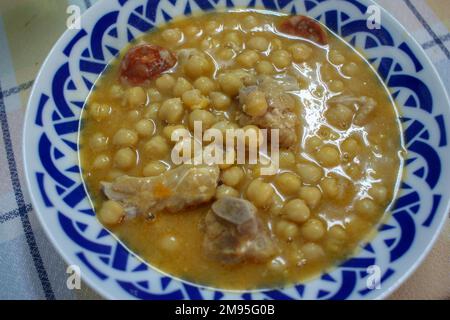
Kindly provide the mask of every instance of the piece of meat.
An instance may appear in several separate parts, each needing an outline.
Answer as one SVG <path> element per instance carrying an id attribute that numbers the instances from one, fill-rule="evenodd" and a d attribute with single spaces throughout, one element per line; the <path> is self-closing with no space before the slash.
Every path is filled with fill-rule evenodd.
<path id="1" fill-rule="evenodd" d="M 119 201 L 123 206 L 127 213 L 146 214 L 150 214 L 164 210 L 171 212 L 175 212 L 210 201 L 215 194 L 220 172 L 218 166 L 213 166 L 201 165 L 197 166 L 191 165 L 182 165 L 158 176 L 142 178 L 123 176 L 116 178 L 112 183 L 108 182 L 102 182 L 103 192 L 109 199 Z"/>
<path id="2" fill-rule="evenodd" d="M 150 44 L 142 44 L 134 47 L 129 50 L 123 59 L 120 66 L 120 77 L 122 82 L 133 85 L 139 85 L 149 80 L 157 78 L 160 74 L 174 66 L 177 61 L 175 55 L 168 50 L 159 46 Z"/>
<path id="3" fill-rule="evenodd" d="M 353 122 L 355 125 L 362 126 L 366 124 L 371 113 L 376 109 L 377 103 L 374 99 L 369 97 L 363 96 L 358 97 L 345 95 L 343 96 L 339 96 L 330 100 L 329 103 L 337 104 L 341 104 L 350 107 L 354 110 L 356 110 L 356 113 L 353 119 Z"/>
<path id="4" fill-rule="evenodd" d="M 245 261 L 261 262 L 266 260 L 273 256 L 276 252 L 276 248 L 273 241 L 257 216 L 257 210 L 252 203 L 246 200 L 233 197 L 225 197 L 216 201 L 206 216 L 204 222 L 205 237 L 203 245 L 205 253 L 208 257 L 226 264 L 236 264 Z"/>
<path id="5" fill-rule="evenodd" d="M 287 34 L 304 38 L 312 41 L 316 43 L 321 45 L 325 45 L 328 43 L 327 36 L 326 32 L 320 23 L 313 19 L 306 16 L 299 15 L 295 16 L 292 16 L 283 21 L 280 25 L 278 29 L 282 32 Z"/>
<path id="6" fill-rule="evenodd" d="M 245 87 L 240 90 L 239 99 L 241 108 L 249 93 L 256 90 L 262 91 L 265 95 L 268 106 L 267 112 L 261 116 L 252 117 L 244 113 L 239 116 L 239 121 L 241 125 L 245 125 L 252 124 L 265 129 L 279 129 L 279 142 L 281 147 L 289 147 L 293 145 L 298 141 L 297 130 L 299 123 L 299 118 L 295 112 L 296 105 L 296 99 L 288 92 L 299 90 L 297 81 L 291 77 L 287 76 L 282 79 L 274 79 L 269 77 L 265 77 L 257 80 L 257 84 L 251 86 Z"/>

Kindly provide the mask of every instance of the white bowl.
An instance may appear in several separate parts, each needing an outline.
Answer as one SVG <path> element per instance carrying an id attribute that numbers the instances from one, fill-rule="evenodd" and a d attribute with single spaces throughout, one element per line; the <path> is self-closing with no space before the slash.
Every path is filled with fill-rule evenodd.
<path id="1" fill-rule="evenodd" d="M 99 1 L 81 17 L 82 30 L 67 30 L 51 50 L 35 82 L 27 109 L 23 144 L 26 178 L 36 212 L 51 241 L 69 264 L 80 266 L 84 281 L 106 298 L 173 299 L 215 299 L 224 298 L 247 299 L 372 299 L 385 297 L 401 284 L 422 261 L 437 237 L 449 210 L 450 189 L 445 185 L 450 179 L 449 167 L 450 155 L 448 143 L 449 103 L 444 87 L 432 65 L 421 48 L 401 25 L 385 11 L 381 11 L 381 30 L 369 30 L 366 25 L 366 8 L 374 3 L 369 0 L 332 0 L 256 1 L 257 6 L 280 11 L 305 14 L 318 19 L 363 51 L 383 77 L 396 100 L 401 112 L 408 155 L 405 174 L 397 203 L 390 217 L 381 224 L 375 238 L 364 244 L 355 256 L 316 279 L 289 287 L 265 291 L 233 292 L 207 288 L 173 278 L 152 268 L 122 246 L 97 220 L 86 195 L 79 171 L 77 140 L 80 112 L 93 83 L 110 60 L 133 38 L 168 19 L 193 11 L 210 10 L 231 5 L 231 1 L 185 0 L 171 1 L 161 0 Z M 232 0 L 237 7 L 255 6 L 255 1 Z M 368 285 L 379 274 L 381 278 L 380 289 L 370 289 Z"/>

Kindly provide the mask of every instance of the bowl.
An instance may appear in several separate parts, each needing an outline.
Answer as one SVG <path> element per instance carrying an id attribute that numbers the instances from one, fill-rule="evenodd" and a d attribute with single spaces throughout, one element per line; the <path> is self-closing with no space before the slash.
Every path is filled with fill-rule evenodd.
<path id="1" fill-rule="evenodd" d="M 362 243 L 354 256 L 314 279 L 285 288 L 253 291 L 228 291 L 204 287 L 183 281 L 156 270 L 129 251 L 99 223 L 88 199 L 80 173 L 78 154 L 78 133 L 81 110 L 93 84 L 109 62 L 128 42 L 157 25 L 178 17 L 196 12 L 235 7 L 254 7 L 254 0 L 215 1 L 201 0 L 129 0 L 99 1 L 81 17 L 81 29 L 67 30 L 55 45 L 45 61 L 35 82 L 28 104 L 24 132 L 23 149 L 26 177 L 34 208 L 48 236 L 68 264 L 80 266 L 82 279 L 105 298 L 124 299 L 379 299 L 387 296 L 411 274 L 427 254 L 437 237 L 449 210 L 450 189 L 445 182 L 450 180 L 449 161 L 450 116 L 449 100 L 444 87 L 431 63 L 420 46 L 397 21 L 381 8 L 381 24 L 379 28 L 368 28 L 367 19 L 376 4 L 369 0 L 269 0 L 256 2 L 263 8 L 297 14 L 304 14 L 318 19 L 362 51 L 387 84 L 400 110 L 405 144 L 408 151 L 404 177 L 392 213 L 380 223 L 376 236 L 368 242 Z"/>

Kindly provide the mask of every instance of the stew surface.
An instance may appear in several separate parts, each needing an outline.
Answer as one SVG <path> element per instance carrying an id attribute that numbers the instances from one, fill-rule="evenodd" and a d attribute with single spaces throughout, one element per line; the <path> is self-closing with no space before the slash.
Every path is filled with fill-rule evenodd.
<path id="1" fill-rule="evenodd" d="M 318 274 L 354 253 L 359 243 L 375 232 L 376 225 L 387 212 L 395 196 L 402 171 L 403 147 L 397 111 L 389 93 L 377 74 L 363 57 L 343 40 L 312 19 L 300 16 L 287 16 L 269 12 L 237 11 L 213 13 L 174 21 L 137 39 L 121 52 L 99 79 L 84 108 L 80 133 L 80 160 L 86 185 L 100 221 L 136 254 L 160 270 L 183 279 L 208 286 L 231 289 L 273 288 L 302 281 Z M 261 129 L 277 129 L 279 134 L 279 168 L 275 174 L 262 175 L 263 164 L 235 163 L 205 165 L 175 164 L 171 155 L 176 141 L 171 140 L 172 134 L 186 129 L 192 136 L 195 121 L 200 121 L 204 130 L 214 127 L 224 133 L 238 129 L 259 134 Z M 226 152 L 234 160 L 236 150 L 227 148 Z M 203 147 L 214 142 L 201 141 Z M 257 135 L 258 139 L 275 140 Z"/>

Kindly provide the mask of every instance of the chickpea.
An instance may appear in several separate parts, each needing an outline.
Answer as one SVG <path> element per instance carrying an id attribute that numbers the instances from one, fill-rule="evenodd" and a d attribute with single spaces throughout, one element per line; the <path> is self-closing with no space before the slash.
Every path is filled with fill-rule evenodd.
<path id="1" fill-rule="evenodd" d="M 153 88 L 149 88 L 147 91 L 147 93 L 149 100 L 150 103 L 156 102 L 160 102 L 162 100 L 162 96 L 160 92 L 157 89 Z"/>
<path id="2" fill-rule="evenodd" d="M 211 127 L 219 130 L 225 135 L 227 130 L 233 130 L 239 128 L 236 124 L 227 120 L 224 120 L 217 122 Z"/>
<path id="3" fill-rule="evenodd" d="M 131 87 L 133 88 L 129 88 L 126 92 L 126 101 L 128 106 L 131 107 L 137 107 L 144 106 L 147 102 L 147 94 L 143 88 L 141 87 Z"/>
<path id="4" fill-rule="evenodd" d="M 138 136 L 136 132 L 132 130 L 122 128 L 117 131 L 113 137 L 113 144 L 121 147 L 134 146 L 137 144 L 138 140 Z"/>
<path id="5" fill-rule="evenodd" d="M 304 200 L 310 208 L 314 208 L 317 207 L 321 199 L 322 195 L 322 194 L 319 188 L 310 186 L 305 186 L 300 189 L 300 193 L 299 194 L 300 198 Z"/>
<path id="6" fill-rule="evenodd" d="M 305 145 L 306 150 L 310 153 L 313 153 L 319 150 L 319 147 L 323 145 L 323 140 L 320 138 L 316 136 L 311 136 L 313 137 L 308 138 Z"/>
<path id="7" fill-rule="evenodd" d="M 167 43 L 171 44 L 175 44 L 180 43 L 183 37 L 183 33 L 178 29 L 167 29 L 163 31 L 161 35 L 162 37 Z"/>
<path id="8" fill-rule="evenodd" d="M 377 203 L 381 204 L 385 204 L 388 198 L 388 193 L 387 189 L 384 185 L 378 184 L 377 185 L 373 185 L 371 189 L 369 190 L 369 194 Z"/>
<path id="9" fill-rule="evenodd" d="M 253 37 L 248 41 L 247 46 L 250 50 L 251 49 L 258 51 L 266 51 L 268 48 L 270 43 L 269 42 L 267 39 L 261 36 L 256 36 L 254 37 Z"/>
<path id="10" fill-rule="evenodd" d="M 212 41 L 208 38 L 206 38 L 202 40 L 200 44 L 200 48 L 204 51 L 208 49 L 211 49 L 212 47 Z"/>
<path id="11" fill-rule="evenodd" d="M 329 230 L 327 234 L 327 237 L 342 241 L 347 239 L 346 231 L 345 230 L 342 226 L 337 225 L 333 225 Z"/>
<path id="12" fill-rule="evenodd" d="M 111 107 L 105 104 L 94 103 L 88 107 L 89 114 L 95 121 L 99 122 L 103 120 L 104 120 L 110 116 L 112 110 Z"/>
<path id="13" fill-rule="evenodd" d="M 345 75 L 353 77 L 354 76 L 358 74 L 359 70 L 359 68 L 357 64 L 353 62 L 348 63 L 343 66 L 343 71 Z"/>
<path id="14" fill-rule="evenodd" d="M 232 32 L 228 32 L 224 37 L 224 40 L 227 46 L 229 46 L 233 48 L 233 49 L 237 48 L 236 49 L 242 45 L 242 41 L 241 37 L 239 33 L 235 31 L 230 31 Z"/>
<path id="15" fill-rule="evenodd" d="M 182 119 L 184 115 L 184 109 L 180 98 L 173 98 L 165 101 L 162 105 L 160 109 L 159 108 L 158 116 L 161 120 L 166 122 L 170 124 L 174 124 L 179 123 Z"/>
<path id="16" fill-rule="evenodd" d="M 197 37 L 197 36 L 201 35 L 202 32 L 203 31 L 196 26 L 190 25 L 185 28 L 184 32 L 187 36 L 192 38 L 193 37 Z"/>
<path id="17" fill-rule="evenodd" d="M 168 125 L 170 126 L 165 126 L 162 131 L 163 136 L 168 140 L 166 141 L 172 141 L 172 137 L 173 133 L 177 130 L 188 130 L 185 126 L 181 125 Z"/>
<path id="18" fill-rule="evenodd" d="M 264 176 L 273 176 L 277 173 L 277 171 L 274 165 L 269 163 L 270 164 L 266 164 L 258 163 L 254 165 L 253 166 L 252 173 L 252 177 L 256 178 L 261 177 L 263 176 L 263 169 L 267 172 L 264 172 Z M 271 171 L 266 171 L 269 170 Z"/>
<path id="19" fill-rule="evenodd" d="M 167 170 L 167 167 L 160 161 L 150 161 L 143 169 L 143 175 L 146 177 L 157 176 L 163 173 Z"/>
<path id="20" fill-rule="evenodd" d="M 111 162 L 109 156 L 103 154 L 98 156 L 94 159 L 93 166 L 94 169 L 104 169 L 109 167 Z"/>
<path id="21" fill-rule="evenodd" d="M 325 254 L 321 246 L 317 244 L 313 243 L 306 243 L 301 247 L 301 251 L 303 252 L 304 257 L 307 261 L 308 262 L 313 262 L 322 260 L 325 256 Z"/>
<path id="22" fill-rule="evenodd" d="M 220 86 L 223 92 L 229 96 L 234 97 L 239 93 L 239 91 L 243 85 L 241 78 L 236 75 L 232 73 L 225 73 L 220 75 L 218 79 L 219 83 Z"/>
<path id="23" fill-rule="evenodd" d="M 356 163 L 349 163 L 344 166 L 344 170 L 347 174 L 350 177 L 355 180 L 361 179 L 364 174 L 364 173 L 360 165 Z"/>
<path id="24" fill-rule="evenodd" d="M 123 88 L 119 85 L 112 85 L 109 91 L 110 95 L 113 99 L 118 99 L 122 98 L 125 92 Z"/>
<path id="25" fill-rule="evenodd" d="M 302 164 L 297 164 L 297 172 L 305 183 L 314 185 L 318 183 L 322 177 L 323 176 L 323 172 L 321 168 L 311 163 L 312 164 L 308 164 L 300 163 Z"/>
<path id="26" fill-rule="evenodd" d="M 195 122 L 197 121 L 201 122 L 202 126 L 202 130 L 206 130 L 210 128 L 216 121 L 215 116 L 210 112 L 205 110 L 197 109 L 192 111 L 189 115 L 189 126 L 193 131 Z"/>
<path id="27" fill-rule="evenodd" d="M 346 155 L 349 160 L 354 158 L 358 153 L 360 148 L 357 140 L 353 138 L 347 138 L 347 139 L 343 141 L 341 145 L 341 149 Z"/>
<path id="28" fill-rule="evenodd" d="M 216 33 L 220 30 L 220 26 L 218 22 L 212 20 L 207 22 L 205 27 L 205 31 L 210 34 L 214 34 Z"/>
<path id="29" fill-rule="evenodd" d="M 326 115 L 327 119 L 329 123 L 337 128 L 342 129 L 348 129 L 350 126 L 352 122 L 354 114 L 353 110 L 348 107 L 340 104 L 327 110 Z"/>
<path id="30" fill-rule="evenodd" d="M 245 17 L 242 24 L 243 27 L 248 30 L 251 29 L 255 28 L 258 24 L 258 19 L 255 17 L 250 15 L 246 17 Z"/>
<path id="31" fill-rule="evenodd" d="M 120 223 L 125 215 L 125 212 L 122 206 L 117 202 L 112 200 L 109 200 L 104 202 L 98 214 L 99 214 L 99 219 L 104 223 L 108 225 L 111 225 Z"/>
<path id="32" fill-rule="evenodd" d="M 182 97 L 183 103 L 187 106 L 192 110 L 197 109 L 202 109 L 206 108 L 209 104 L 210 103 L 209 99 L 201 94 L 200 90 L 196 89 L 192 89 L 194 90 L 189 90 L 183 93 Z"/>
<path id="33" fill-rule="evenodd" d="M 212 66 L 210 62 L 204 57 L 199 55 L 194 55 L 189 58 L 187 62 L 184 66 L 184 69 L 186 73 L 190 78 L 194 78 L 195 79 L 201 76 L 203 76 L 207 75 L 211 72 Z"/>
<path id="34" fill-rule="evenodd" d="M 311 56 L 313 52 L 312 48 L 305 44 L 295 44 L 291 46 L 290 45 L 289 49 L 295 62 L 303 62 L 309 59 Z"/>
<path id="35" fill-rule="evenodd" d="M 278 216 L 282 215 L 284 206 L 284 199 L 276 193 L 275 192 L 272 201 L 272 203 L 270 207 L 269 212 L 273 215 Z"/>
<path id="36" fill-rule="evenodd" d="M 337 65 L 341 65 L 345 63 L 345 58 L 340 52 L 336 50 L 333 50 L 329 52 L 329 61 L 333 64 Z"/>
<path id="37" fill-rule="evenodd" d="M 232 187 L 225 185 L 221 185 L 217 187 L 215 197 L 216 199 L 220 199 L 224 197 L 239 197 L 239 192 L 235 189 Z"/>
<path id="38" fill-rule="evenodd" d="M 364 217 L 368 217 L 371 218 L 375 216 L 379 211 L 377 206 L 373 200 L 366 198 L 356 201 L 355 205 L 355 209 L 358 214 Z"/>
<path id="39" fill-rule="evenodd" d="M 276 38 L 275 38 L 273 39 L 272 39 L 271 43 L 271 47 L 272 51 L 274 50 L 278 50 L 282 49 L 283 45 L 280 39 Z"/>
<path id="40" fill-rule="evenodd" d="M 142 119 L 135 124 L 135 129 L 139 136 L 142 137 L 149 137 L 153 135 L 155 131 L 155 123 L 150 119 Z"/>
<path id="41" fill-rule="evenodd" d="M 235 52 L 233 49 L 229 48 L 221 48 L 217 53 L 217 58 L 221 60 L 228 61 L 234 58 L 235 56 Z"/>
<path id="42" fill-rule="evenodd" d="M 281 168 L 285 169 L 289 169 L 294 168 L 296 161 L 296 159 L 294 153 L 290 151 L 286 150 L 281 150 L 279 154 L 279 163 Z"/>
<path id="43" fill-rule="evenodd" d="M 330 252 L 336 254 L 342 254 L 341 252 L 345 246 L 347 238 L 347 236 L 346 232 L 344 228 L 338 225 L 334 225 L 328 230 L 327 237 L 325 243 L 325 248 Z"/>
<path id="44" fill-rule="evenodd" d="M 300 224 L 303 223 L 309 219 L 310 215 L 310 210 L 304 201 L 300 199 L 295 199 L 291 200 L 284 206 L 282 211 L 284 216 L 289 220 L 296 223 Z"/>
<path id="45" fill-rule="evenodd" d="M 114 157 L 114 163 L 117 168 L 122 169 L 128 169 L 132 167 L 136 162 L 136 152 L 130 148 L 122 148 L 117 151 Z"/>
<path id="46" fill-rule="evenodd" d="M 160 107 L 160 104 L 158 103 L 154 103 L 150 104 L 147 111 L 146 111 L 144 116 L 147 118 L 154 119 L 152 120 L 157 120 Z"/>
<path id="47" fill-rule="evenodd" d="M 321 187 L 324 194 L 326 196 L 330 198 L 336 198 L 338 195 L 339 191 L 338 184 L 336 179 L 331 177 L 326 177 L 321 183 Z"/>
<path id="48" fill-rule="evenodd" d="M 216 85 L 215 85 L 214 81 L 207 77 L 199 77 L 194 83 L 194 87 L 199 90 L 204 95 L 208 95 L 208 94 L 216 89 Z"/>
<path id="49" fill-rule="evenodd" d="M 328 86 L 331 91 L 336 92 L 342 92 L 344 89 L 344 83 L 342 81 L 338 80 L 331 80 L 328 82 Z"/>
<path id="50" fill-rule="evenodd" d="M 155 82 L 156 86 L 160 91 L 168 93 L 169 92 L 170 92 L 175 85 L 176 82 L 173 76 L 169 74 L 164 74 L 157 78 Z"/>
<path id="51" fill-rule="evenodd" d="M 317 241 L 321 239 L 324 236 L 326 232 L 325 228 L 323 224 L 320 220 L 316 219 L 312 218 L 314 219 L 309 219 L 307 222 L 302 225 L 301 229 L 301 233 L 304 238 L 308 241 Z"/>
<path id="52" fill-rule="evenodd" d="M 222 171 L 221 176 L 221 181 L 225 184 L 229 186 L 234 187 L 238 185 L 242 180 L 244 178 L 244 174 L 243 170 L 239 167 L 238 166 L 234 166 Z"/>
<path id="53" fill-rule="evenodd" d="M 144 150 L 147 155 L 149 155 L 150 158 L 155 159 L 160 159 L 167 155 L 169 153 L 170 149 L 170 148 L 167 142 L 163 137 L 158 135 L 151 138 L 144 146 Z"/>
<path id="54" fill-rule="evenodd" d="M 162 250 L 169 252 L 173 252 L 179 249 L 179 242 L 175 236 L 171 236 L 167 235 L 165 236 L 163 236 L 160 241 L 160 246 Z"/>
<path id="55" fill-rule="evenodd" d="M 174 86 L 173 91 L 174 96 L 179 97 L 180 97 L 186 92 L 192 89 L 193 88 L 190 82 L 184 78 L 183 77 L 179 77 L 177 80 L 177 81 Z"/>
<path id="56" fill-rule="evenodd" d="M 340 155 L 339 150 L 335 147 L 330 145 L 326 145 L 326 146 L 321 147 L 317 153 L 316 154 L 316 158 L 319 162 L 321 164 L 326 167 L 332 167 L 337 166 L 340 162 Z"/>
<path id="57" fill-rule="evenodd" d="M 276 176 L 275 181 L 274 181 L 277 188 L 285 195 L 292 195 L 298 192 L 301 186 L 301 182 L 300 178 L 296 175 L 292 173 L 288 172 L 286 172 Z"/>
<path id="58" fill-rule="evenodd" d="M 239 27 L 239 22 L 237 18 L 231 18 L 229 19 L 225 19 L 223 24 L 224 28 L 224 30 L 231 30 L 238 29 Z"/>
<path id="59" fill-rule="evenodd" d="M 128 119 L 132 122 L 136 122 L 139 118 L 140 120 L 141 114 L 139 110 L 132 110 L 130 111 L 129 111 L 127 115 Z"/>
<path id="60" fill-rule="evenodd" d="M 264 182 L 258 179 L 254 179 L 249 185 L 246 192 L 247 197 L 255 206 L 260 207 L 264 207 L 270 205 L 274 192 L 270 184 Z"/>
<path id="61" fill-rule="evenodd" d="M 275 50 L 277 51 L 273 51 L 270 55 L 270 59 L 271 61 L 277 68 L 282 69 L 290 65 L 292 57 L 290 53 L 285 50 Z"/>
<path id="62" fill-rule="evenodd" d="M 211 98 L 212 106 L 217 110 L 226 110 L 231 104 L 231 98 L 226 95 L 220 92 L 212 92 L 209 94 L 210 100 Z"/>
<path id="63" fill-rule="evenodd" d="M 101 133 L 94 133 L 89 140 L 89 145 L 92 150 L 97 151 L 103 151 L 107 149 L 108 145 L 108 138 Z"/>
<path id="64" fill-rule="evenodd" d="M 294 223 L 284 220 L 280 220 L 276 225 L 276 233 L 280 236 L 285 240 L 288 241 L 292 241 L 293 238 L 298 234 L 299 230 L 298 226 Z"/>
<path id="65" fill-rule="evenodd" d="M 245 50 L 245 51 L 238 55 L 236 59 L 237 62 L 243 67 L 249 69 L 247 68 L 252 68 L 257 61 L 259 60 L 259 56 L 257 52 L 253 50 Z"/>
<path id="66" fill-rule="evenodd" d="M 245 99 L 245 103 L 243 107 L 244 112 L 249 115 L 255 117 L 261 116 L 265 114 L 267 112 L 268 106 L 265 95 L 264 93 L 258 90 L 257 90 L 250 92 Z"/>
<path id="67" fill-rule="evenodd" d="M 260 61 L 256 66 L 256 70 L 259 74 L 268 75 L 272 75 L 275 71 L 275 70 L 271 62 L 267 61 Z"/>

